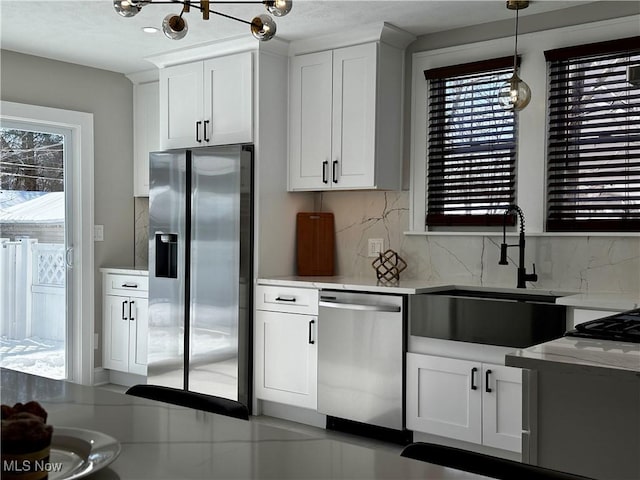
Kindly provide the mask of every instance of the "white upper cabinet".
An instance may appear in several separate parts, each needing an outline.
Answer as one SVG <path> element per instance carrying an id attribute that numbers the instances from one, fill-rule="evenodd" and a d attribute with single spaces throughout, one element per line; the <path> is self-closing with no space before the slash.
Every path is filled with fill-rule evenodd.
<path id="1" fill-rule="evenodd" d="M 397 164 L 397 178 L 390 171 L 384 179 L 379 174 L 377 180 L 374 174 L 376 166 L 376 91 L 377 77 L 376 73 L 378 44 L 373 43 L 340 49 L 333 51 L 333 69 L 332 156 L 331 181 L 333 186 L 340 188 L 359 188 L 376 187 L 376 180 L 388 188 L 399 185 L 400 165 L 400 154 L 389 160 Z"/>
<path id="2" fill-rule="evenodd" d="M 332 127 L 332 51 L 292 57 L 290 67 L 291 76 L 290 85 L 290 145 L 289 162 L 291 190 L 330 188 L 329 170 L 332 156 L 331 149 Z"/>
<path id="3" fill-rule="evenodd" d="M 167 67 L 160 70 L 160 149 L 167 149 L 241 143 L 249 143 L 253 141 L 252 94 L 252 52 L 242 53 Z"/>
<path id="4" fill-rule="evenodd" d="M 325 51 L 295 55 L 290 62 L 289 143 L 289 190 L 372 189 L 399 189 L 401 185 L 401 160 L 404 47 L 409 40 L 405 32 L 393 30 L 394 45 L 383 41 L 370 41 Z M 382 30 L 389 31 L 390 27 L 385 25 Z"/>

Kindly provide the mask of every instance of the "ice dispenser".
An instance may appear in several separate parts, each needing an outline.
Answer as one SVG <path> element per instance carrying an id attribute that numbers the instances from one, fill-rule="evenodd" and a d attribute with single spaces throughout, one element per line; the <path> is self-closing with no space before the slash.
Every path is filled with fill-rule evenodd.
<path id="1" fill-rule="evenodd" d="M 164 233 L 155 233 L 155 250 L 156 254 L 155 259 L 155 271 L 156 277 L 177 278 L 178 236 L 177 234 Z"/>

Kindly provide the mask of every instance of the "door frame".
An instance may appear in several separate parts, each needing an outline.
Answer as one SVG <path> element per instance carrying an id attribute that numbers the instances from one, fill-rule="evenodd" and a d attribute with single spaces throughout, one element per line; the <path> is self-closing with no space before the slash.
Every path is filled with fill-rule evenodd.
<path id="1" fill-rule="evenodd" d="M 93 114 L 40 106 L 0 101 L 0 118 L 10 121 L 28 122 L 64 128 L 71 131 L 71 147 L 72 167 L 74 176 L 71 208 L 73 212 L 71 245 L 73 249 L 72 260 L 73 269 L 72 284 L 66 286 L 72 288 L 71 343 L 72 358 L 71 367 L 68 371 L 68 381 L 92 386 L 94 378 L 94 310 L 95 297 L 93 228 L 94 220 L 94 155 Z"/>

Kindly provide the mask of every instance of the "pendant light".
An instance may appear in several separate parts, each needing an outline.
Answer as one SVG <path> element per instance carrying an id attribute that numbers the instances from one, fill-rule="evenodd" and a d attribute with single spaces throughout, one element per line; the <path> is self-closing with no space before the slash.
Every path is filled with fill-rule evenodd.
<path id="1" fill-rule="evenodd" d="M 501 86 L 498 95 L 499 101 L 502 107 L 515 111 L 519 111 L 525 108 L 529 103 L 531 99 L 531 91 L 528 85 L 518 76 L 517 71 L 518 67 L 517 56 L 518 24 L 519 17 L 518 13 L 520 9 L 528 8 L 529 4 L 529 0 L 507 0 L 506 5 L 508 9 L 516 11 L 515 28 L 515 36 L 514 59 L 513 75 Z"/>

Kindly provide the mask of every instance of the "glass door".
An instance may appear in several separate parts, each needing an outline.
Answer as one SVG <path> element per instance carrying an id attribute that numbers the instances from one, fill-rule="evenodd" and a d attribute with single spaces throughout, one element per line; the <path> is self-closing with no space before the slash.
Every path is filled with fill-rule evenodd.
<path id="1" fill-rule="evenodd" d="M 0 366 L 55 379 L 68 378 L 70 372 L 72 323 L 68 317 L 72 311 L 71 283 L 72 267 L 70 206 L 72 178 L 71 165 L 71 131 L 46 125 L 3 120 L 0 126 Z"/>

